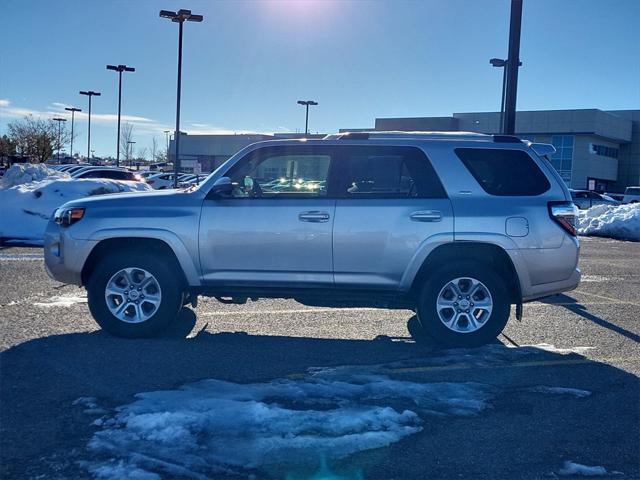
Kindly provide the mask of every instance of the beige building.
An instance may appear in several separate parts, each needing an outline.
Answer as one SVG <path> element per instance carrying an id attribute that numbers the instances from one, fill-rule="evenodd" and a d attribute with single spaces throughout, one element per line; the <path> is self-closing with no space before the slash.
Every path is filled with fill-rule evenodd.
<path id="1" fill-rule="evenodd" d="M 622 192 L 626 186 L 640 185 L 640 110 L 604 111 L 596 109 L 575 110 L 527 111 L 518 112 L 516 119 L 516 135 L 529 140 L 552 144 L 558 149 L 551 162 L 569 186 L 580 189 L 591 189 Z M 499 133 L 500 112 L 480 113 L 456 113 L 449 117 L 381 118 L 375 120 L 375 131 L 468 131 L 492 134 Z"/>

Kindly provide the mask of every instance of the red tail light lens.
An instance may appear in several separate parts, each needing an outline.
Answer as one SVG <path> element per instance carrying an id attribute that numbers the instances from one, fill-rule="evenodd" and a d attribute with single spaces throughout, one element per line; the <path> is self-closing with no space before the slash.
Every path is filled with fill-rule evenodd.
<path id="1" fill-rule="evenodd" d="M 566 231 L 572 236 L 576 236 L 577 234 L 575 222 L 578 211 L 577 207 L 571 202 L 549 202 L 548 206 L 550 217 Z"/>

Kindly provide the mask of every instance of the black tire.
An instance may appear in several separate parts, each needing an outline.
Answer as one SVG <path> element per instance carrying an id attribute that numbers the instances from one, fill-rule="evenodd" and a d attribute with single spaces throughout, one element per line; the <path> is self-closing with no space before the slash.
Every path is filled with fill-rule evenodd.
<path id="1" fill-rule="evenodd" d="M 508 289 L 503 278 L 496 273 L 489 265 L 474 261 L 461 262 L 437 268 L 431 273 L 420 289 L 417 301 L 418 320 L 425 333 L 440 344 L 451 347 L 476 347 L 494 341 L 504 328 L 509 318 L 510 312 L 510 303 Z M 438 296 L 443 288 L 451 281 L 462 277 L 469 277 L 478 280 L 484 284 L 489 291 L 493 304 L 491 313 L 479 329 L 471 332 L 458 332 L 449 328 L 440 320 L 436 306 Z"/>
<path id="2" fill-rule="evenodd" d="M 100 259 L 87 282 L 88 304 L 93 317 L 104 330 L 116 336 L 127 338 L 143 338 L 156 336 L 168 327 L 171 322 L 176 319 L 182 305 L 184 286 L 173 262 L 169 261 L 152 252 L 135 249 L 110 254 Z M 161 289 L 161 299 L 158 307 L 149 318 L 138 323 L 128 323 L 114 316 L 109 309 L 105 297 L 105 289 L 112 276 L 123 269 L 132 267 L 145 270 L 155 277 Z"/>

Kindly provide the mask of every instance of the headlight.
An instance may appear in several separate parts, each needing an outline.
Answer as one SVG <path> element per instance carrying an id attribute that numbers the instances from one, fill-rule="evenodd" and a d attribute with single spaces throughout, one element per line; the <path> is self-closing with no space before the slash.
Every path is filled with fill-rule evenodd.
<path id="1" fill-rule="evenodd" d="M 64 227 L 67 227 L 75 223 L 83 218 L 85 212 L 85 208 L 75 207 L 70 208 L 60 208 L 55 212 L 54 217 L 54 221 L 58 224 Z"/>

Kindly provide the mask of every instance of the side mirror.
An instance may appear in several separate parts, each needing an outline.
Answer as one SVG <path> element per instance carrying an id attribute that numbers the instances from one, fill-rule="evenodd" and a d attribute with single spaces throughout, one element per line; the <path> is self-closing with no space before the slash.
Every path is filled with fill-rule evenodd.
<path id="1" fill-rule="evenodd" d="M 234 187 L 229 177 L 221 177 L 215 181 L 212 187 L 207 196 L 210 198 L 228 195 L 232 193 Z"/>

